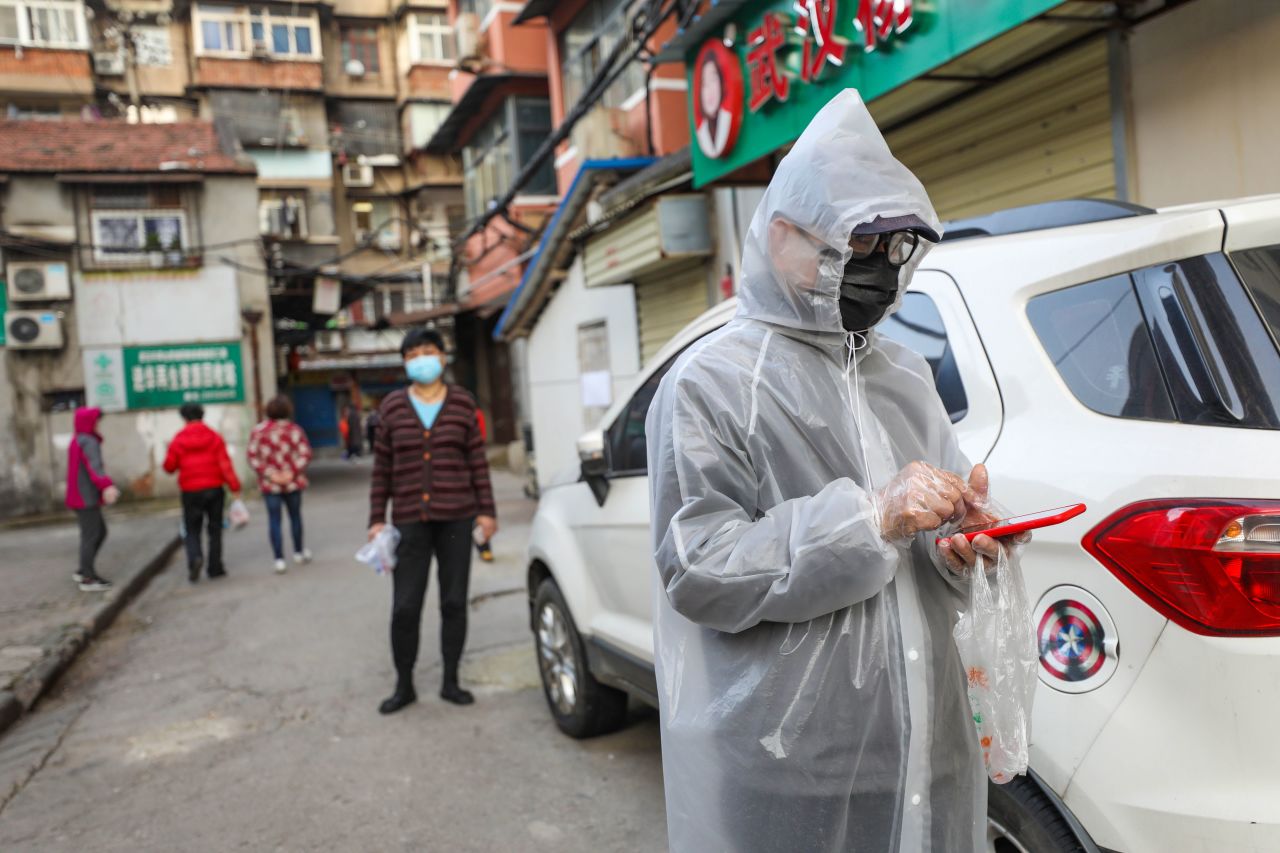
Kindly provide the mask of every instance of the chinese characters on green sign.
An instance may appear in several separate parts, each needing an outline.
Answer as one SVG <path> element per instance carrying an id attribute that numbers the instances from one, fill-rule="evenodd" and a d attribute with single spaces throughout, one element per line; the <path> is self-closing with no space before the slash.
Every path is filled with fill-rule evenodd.
<path id="1" fill-rule="evenodd" d="M 1060 0 L 824 0 L 763 0 L 745 5 L 741 13 L 696 44 L 690 44 L 686 54 L 695 186 L 702 186 L 794 141 L 811 119 L 839 90 L 857 88 L 865 101 L 869 102 L 1064 2 Z"/>
<path id="2" fill-rule="evenodd" d="M 108 411 L 177 407 L 187 402 L 208 403 L 240 403 L 245 399 L 240 342 L 114 348 L 84 351 L 87 401 Z"/>

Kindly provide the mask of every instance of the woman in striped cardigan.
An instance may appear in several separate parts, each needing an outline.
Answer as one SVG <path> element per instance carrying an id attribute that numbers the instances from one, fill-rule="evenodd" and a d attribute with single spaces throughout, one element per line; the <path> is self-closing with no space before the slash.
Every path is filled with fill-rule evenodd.
<path id="1" fill-rule="evenodd" d="M 412 678 L 419 645 L 421 613 L 433 554 L 439 568 L 443 678 L 441 698 L 462 706 L 475 701 L 458 683 L 458 667 L 465 642 L 469 576 L 473 527 L 478 527 L 486 542 L 497 531 L 496 514 L 483 440 L 477 424 L 475 399 L 464 388 L 444 382 L 445 347 L 442 337 L 434 330 L 414 329 L 405 336 L 401 349 L 411 387 L 389 393 L 379 408 L 380 424 L 374 446 L 369 536 L 371 540 L 385 526 L 389 503 L 392 521 L 401 534 L 393 580 L 391 646 L 398 679 L 394 693 L 380 704 L 380 712 L 390 714 L 417 700 Z"/>

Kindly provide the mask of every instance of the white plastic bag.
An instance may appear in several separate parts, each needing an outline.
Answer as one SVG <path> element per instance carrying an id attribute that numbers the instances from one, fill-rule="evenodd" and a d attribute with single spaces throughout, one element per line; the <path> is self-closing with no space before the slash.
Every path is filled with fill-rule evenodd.
<path id="1" fill-rule="evenodd" d="M 245 503 L 242 499 L 236 498 L 230 505 L 228 511 L 228 518 L 231 526 L 235 529 L 240 529 L 246 526 L 250 520 L 250 514 Z"/>
<path id="2" fill-rule="evenodd" d="M 1023 578 L 1017 564 L 1010 561 L 1003 547 L 997 559 L 994 579 L 987 574 L 988 560 L 981 555 L 971 574 L 969 605 L 952 631 L 967 678 L 968 696 L 989 779 L 1000 785 L 1027 771 L 1029 759 L 1030 721 L 1035 688 L 1038 652 Z"/>
<path id="3" fill-rule="evenodd" d="M 374 569 L 377 574 L 390 573 L 396 566 L 396 552 L 401 536 L 397 528 L 387 523 L 373 539 L 359 548 L 355 555 L 356 560 Z"/>

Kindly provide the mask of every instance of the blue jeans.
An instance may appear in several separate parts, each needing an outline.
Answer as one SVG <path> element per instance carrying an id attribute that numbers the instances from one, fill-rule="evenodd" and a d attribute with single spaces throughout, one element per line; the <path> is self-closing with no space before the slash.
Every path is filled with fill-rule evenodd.
<path id="1" fill-rule="evenodd" d="M 283 560 L 282 507 L 287 508 L 290 520 L 291 534 L 295 553 L 301 553 L 303 549 L 303 530 L 301 513 L 302 491 L 296 491 L 282 494 L 264 494 L 264 500 L 267 508 L 269 527 L 269 537 L 275 559 Z"/>

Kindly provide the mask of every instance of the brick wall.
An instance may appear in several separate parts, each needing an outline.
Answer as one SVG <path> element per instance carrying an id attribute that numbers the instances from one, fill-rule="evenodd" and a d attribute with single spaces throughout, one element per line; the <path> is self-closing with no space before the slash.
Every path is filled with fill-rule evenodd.
<path id="1" fill-rule="evenodd" d="M 407 78 L 407 91 L 412 96 L 434 98 L 438 98 L 442 100 L 452 100 L 449 77 L 449 68 L 441 66 L 427 65 L 412 65 L 409 70 Z"/>
<path id="2" fill-rule="evenodd" d="M 93 89 L 90 59 L 87 52 L 81 51 L 22 48 L 19 60 L 17 48 L 0 46 L 0 87 L 12 91 L 37 92 L 55 92 L 61 94 L 78 94 L 91 93 Z"/>
<path id="3" fill-rule="evenodd" d="M 314 90 L 322 90 L 322 66 L 321 62 L 299 61 L 284 61 L 246 60 L 199 57 L 197 61 L 196 84 L 202 86 Z"/>

